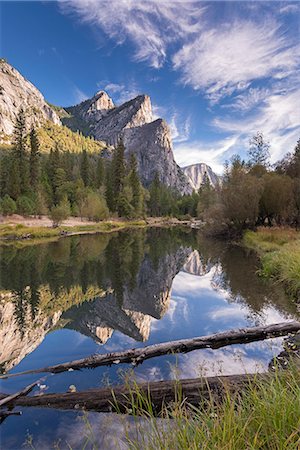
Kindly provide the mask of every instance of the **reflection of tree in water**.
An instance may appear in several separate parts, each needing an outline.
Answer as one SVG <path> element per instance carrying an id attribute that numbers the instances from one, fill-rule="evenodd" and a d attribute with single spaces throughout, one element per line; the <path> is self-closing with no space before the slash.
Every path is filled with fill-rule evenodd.
<path id="1" fill-rule="evenodd" d="M 250 252 L 242 247 L 237 245 L 231 245 L 227 243 L 202 238 L 201 234 L 198 235 L 198 250 L 204 263 L 214 262 L 216 267 L 212 280 L 213 284 L 216 289 L 224 289 L 229 293 L 232 300 L 239 303 L 243 302 L 249 306 L 255 315 L 260 315 L 265 307 L 273 304 L 276 308 L 285 313 L 296 314 L 297 310 L 295 304 L 286 296 L 282 287 L 273 283 L 263 279 L 258 276 L 259 264 L 259 260 L 254 252 Z"/>

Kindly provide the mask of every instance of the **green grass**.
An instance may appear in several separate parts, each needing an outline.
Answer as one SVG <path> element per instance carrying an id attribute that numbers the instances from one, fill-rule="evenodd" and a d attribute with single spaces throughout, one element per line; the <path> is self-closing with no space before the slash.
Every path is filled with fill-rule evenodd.
<path id="1" fill-rule="evenodd" d="M 243 242 L 247 247 L 255 250 L 261 258 L 262 267 L 260 271 L 260 275 L 267 278 L 272 278 L 278 282 L 284 284 L 287 292 L 297 299 L 300 299 L 300 233 L 293 229 L 287 228 L 273 228 L 268 229 L 260 228 L 255 232 L 251 231 L 247 231 L 244 236 Z"/>
<path id="2" fill-rule="evenodd" d="M 205 449 L 209 450 L 220 449 L 236 450 L 281 449 L 298 449 L 300 444 L 300 373 L 296 369 L 282 373 L 277 373 L 270 376 L 270 381 L 253 381 L 249 388 L 235 394 L 227 394 L 223 402 L 217 402 L 212 398 L 208 401 L 204 401 L 197 407 L 190 406 L 180 399 L 170 408 L 164 408 L 160 416 L 164 418 L 164 423 L 153 420 L 151 401 L 140 396 L 135 400 L 132 409 L 135 415 L 145 417 L 148 422 L 148 431 L 141 433 L 138 441 L 129 440 L 130 448 L 138 450 L 142 448 L 146 450 Z"/>
<path id="3" fill-rule="evenodd" d="M 56 228 L 44 227 L 28 227 L 21 224 L 15 225 L 0 225 L 0 240 L 3 243 L 15 242 L 24 244 L 28 243 L 35 244 L 41 242 L 45 239 L 54 238 L 58 238 L 65 235 L 61 234 L 66 231 L 67 235 L 97 233 L 106 233 L 116 231 L 127 228 L 138 227 L 142 227 L 146 226 L 146 222 L 143 220 L 136 220 L 132 221 L 107 221 L 89 225 L 67 226 L 61 226 Z"/>
<path id="4" fill-rule="evenodd" d="M 142 393 L 136 383 L 130 383 L 130 395 L 124 399 L 128 405 L 128 413 L 134 416 L 135 421 L 130 424 L 126 437 L 128 448 L 134 450 L 277 450 L 298 450 L 300 446 L 300 370 L 291 365 L 288 370 L 282 371 L 278 369 L 267 378 L 254 378 L 247 387 L 234 393 L 227 392 L 223 401 L 217 399 L 213 392 L 208 400 L 200 400 L 197 407 L 190 405 L 182 396 L 179 381 L 176 396 L 176 401 L 162 408 L 160 412 L 154 411 L 151 401 L 151 395 Z M 84 412 L 82 417 L 85 425 L 81 429 L 85 443 L 83 448 L 100 449 L 97 436 L 106 430 L 97 430 L 90 422 L 88 413 Z M 24 444 L 26 448 L 36 449 L 31 435 Z M 114 410 L 118 413 L 118 405 L 112 405 Z M 61 449 L 59 444 L 54 448 Z"/>

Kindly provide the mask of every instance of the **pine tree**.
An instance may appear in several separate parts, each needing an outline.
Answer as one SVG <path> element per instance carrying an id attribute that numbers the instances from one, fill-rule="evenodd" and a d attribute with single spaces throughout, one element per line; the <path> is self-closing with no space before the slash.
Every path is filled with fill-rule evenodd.
<path id="1" fill-rule="evenodd" d="M 96 186 L 97 188 L 101 187 L 104 183 L 105 179 L 105 172 L 104 168 L 103 159 L 100 157 L 99 157 L 97 162 L 96 171 Z"/>
<path id="2" fill-rule="evenodd" d="M 46 171 L 51 189 L 51 193 L 52 199 L 51 203 L 56 205 L 57 201 L 56 189 L 57 187 L 57 176 L 56 178 L 57 171 L 60 167 L 60 154 L 59 149 L 57 144 L 56 143 L 54 150 L 50 148 L 49 158 L 48 156 Z"/>
<path id="3" fill-rule="evenodd" d="M 123 189 L 124 185 L 126 171 L 125 164 L 125 150 L 124 145 L 122 140 L 120 140 L 115 152 L 112 164 L 113 176 L 112 180 L 114 197 L 116 206 L 118 205 L 119 197 Z"/>
<path id="4" fill-rule="evenodd" d="M 249 164 L 252 166 L 259 165 L 267 167 L 270 156 L 269 148 L 270 150 L 270 144 L 265 140 L 262 132 L 258 132 L 249 140 L 249 148 L 248 152 L 249 160 Z"/>
<path id="5" fill-rule="evenodd" d="M 83 150 L 81 158 L 81 164 L 80 169 L 81 177 L 83 181 L 85 186 L 89 186 L 90 184 L 90 171 L 88 155 L 86 150 Z"/>
<path id="6" fill-rule="evenodd" d="M 132 189 L 132 201 L 131 203 L 134 210 L 136 216 L 140 215 L 142 211 L 142 188 L 137 169 L 137 161 L 135 155 L 132 153 L 130 157 L 129 167 L 130 167 L 129 181 L 131 189 Z"/>
<path id="7" fill-rule="evenodd" d="M 25 112 L 23 108 L 21 108 L 17 117 L 15 125 L 13 134 L 14 156 L 16 163 L 14 166 L 15 173 L 14 176 L 19 178 L 19 182 L 20 186 L 19 189 L 21 194 L 26 193 L 29 187 L 29 175 L 27 155 L 26 134 L 26 121 Z"/>
<path id="8" fill-rule="evenodd" d="M 40 160 L 39 162 L 40 154 L 40 146 L 37 134 L 35 129 L 34 126 L 31 130 L 30 135 L 30 183 L 33 189 L 36 189 L 39 183 L 40 167 Z"/>

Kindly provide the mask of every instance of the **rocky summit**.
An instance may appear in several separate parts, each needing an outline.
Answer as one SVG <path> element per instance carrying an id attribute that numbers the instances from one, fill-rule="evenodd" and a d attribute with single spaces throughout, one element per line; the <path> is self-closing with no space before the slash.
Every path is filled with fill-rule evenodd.
<path id="1" fill-rule="evenodd" d="M 217 187 L 220 182 L 220 177 L 214 173 L 211 167 L 204 163 L 197 163 L 199 164 L 190 165 L 182 168 L 183 173 L 185 174 L 193 190 L 198 191 L 206 176 L 212 187 Z"/>
<path id="2" fill-rule="evenodd" d="M 45 100 L 41 93 L 32 83 L 27 80 L 14 68 L 4 60 L 0 59 L 0 143 L 7 135 L 11 135 L 13 131 L 15 121 L 20 108 L 23 107 L 26 111 L 29 126 L 34 125 L 40 126 L 45 120 L 49 120 L 57 124 L 61 124 L 60 118 L 54 110 Z"/>
<path id="3" fill-rule="evenodd" d="M 100 90 L 91 98 L 77 105 L 65 108 L 52 108 L 45 100 L 43 96 L 35 86 L 27 80 L 14 68 L 5 61 L 1 59 L 0 68 L 0 141 L 12 134 L 15 120 L 21 107 L 25 109 L 28 119 L 28 126 L 34 125 L 41 126 L 47 120 L 59 125 L 63 124 L 75 131 L 80 131 L 87 136 L 91 136 L 98 141 L 103 141 L 108 145 L 115 147 L 120 139 L 123 139 L 127 156 L 134 152 L 137 159 L 139 174 L 144 186 L 149 186 L 157 173 L 162 183 L 177 190 L 182 194 L 191 194 L 193 186 L 175 161 L 174 157 L 170 130 L 166 122 L 162 119 L 153 120 L 151 101 L 149 96 L 141 95 L 116 107 L 114 102 L 105 91 Z M 61 120 L 58 115 L 56 111 L 60 112 Z"/>
<path id="4" fill-rule="evenodd" d="M 143 185 L 148 186 L 152 181 L 157 172 L 161 182 L 177 190 L 183 194 L 192 193 L 192 188 L 186 177 L 174 159 L 170 129 L 165 121 L 161 119 L 153 120 L 151 101 L 149 96 L 141 95 L 117 107 L 113 107 L 113 102 L 104 91 L 100 91 L 94 97 L 66 110 L 74 119 L 74 124 L 81 124 L 81 131 L 88 130 L 88 134 L 99 140 L 104 141 L 111 145 L 116 146 L 119 140 L 123 139 L 127 155 L 133 152 L 136 156 L 140 175 Z"/>

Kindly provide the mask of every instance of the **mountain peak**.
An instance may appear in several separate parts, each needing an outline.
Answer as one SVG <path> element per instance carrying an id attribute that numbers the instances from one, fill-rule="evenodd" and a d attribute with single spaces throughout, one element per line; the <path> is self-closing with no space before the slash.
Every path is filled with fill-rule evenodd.
<path id="1" fill-rule="evenodd" d="M 213 187 L 217 187 L 220 182 L 220 177 L 214 173 L 211 167 L 204 163 L 196 163 L 198 164 L 193 164 L 182 168 L 183 173 L 186 175 L 191 186 L 194 190 L 198 191 L 200 187 L 203 182 L 205 176 L 207 176 L 210 183 Z"/>
<path id="2" fill-rule="evenodd" d="M 17 69 L 13 67 L 2 58 L 0 61 L 0 142 L 1 140 L 1 135 L 11 135 L 13 131 L 15 121 L 18 113 L 22 106 L 27 113 L 27 122 L 28 128 L 33 125 L 40 125 L 47 120 L 49 120 L 57 124 L 61 124 L 59 117 L 56 113 L 46 101 L 40 91 L 29 81 L 22 76 Z"/>

